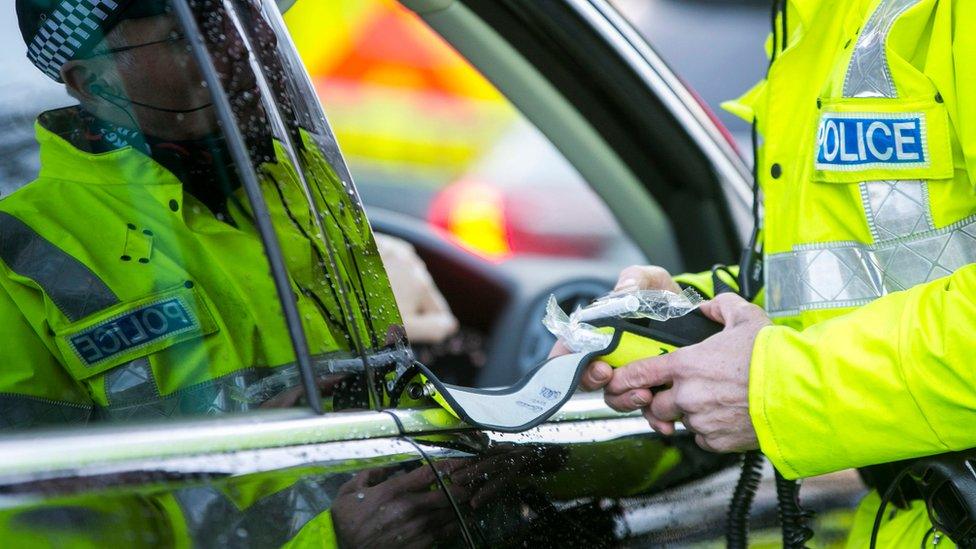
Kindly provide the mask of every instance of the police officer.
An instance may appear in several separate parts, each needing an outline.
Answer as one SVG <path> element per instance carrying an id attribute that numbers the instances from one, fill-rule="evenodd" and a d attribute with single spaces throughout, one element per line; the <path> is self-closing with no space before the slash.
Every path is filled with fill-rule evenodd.
<path id="1" fill-rule="evenodd" d="M 65 87 L 80 105 L 42 113 L 35 124 L 42 163 L 38 179 L 0 201 L 0 364 L 0 428 L 103 419 L 144 418 L 241 411 L 271 403 L 298 384 L 297 368 L 260 238 L 217 123 L 211 95 L 166 0 L 17 0 L 17 14 L 31 62 Z M 292 165 L 279 139 L 272 139 L 264 99 L 276 100 L 287 113 L 287 95 L 263 99 L 248 57 L 258 55 L 272 91 L 284 90 L 274 34 L 253 2 L 240 12 L 259 47 L 249 51 L 227 13 L 217 3 L 198 16 L 220 77 L 239 120 L 276 228 L 315 363 L 354 356 L 356 332 L 370 350 L 390 344 L 401 321 L 369 227 L 359 205 L 304 129 L 295 130 L 301 163 Z M 314 213 L 300 186 L 299 169 L 330 212 L 325 234 L 335 245 L 335 263 L 314 227 Z M 334 376 L 322 382 L 334 388 L 341 378 Z M 351 291 L 342 298 L 336 280 Z"/>
<path id="2" fill-rule="evenodd" d="M 722 333 L 698 345 L 633 363 L 616 371 L 601 363 L 592 364 L 582 382 L 589 389 L 605 386 L 607 403 L 620 410 L 641 410 L 653 428 L 669 434 L 678 419 L 695 432 L 702 448 L 726 452 L 760 448 L 786 477 L 797 478 L 974 447 L 976 321 L 976 38 L 969 25 L 976 23 L 976 4 L 967 0 L 792 0 L 778 3 L 768 77 L 730 107 L 733 112 L 755 123 L 764 143 L 756 155 L 765 208 L 760 242 L 764 243 L 765 290 L 754 305 L 736 296 L 722 295 L 702 306 L 703 313 L 727 326 Z M 879 546 L 918 546 L 930 528 L 921 500 L 884 517 Z M 709 277 L 694 275 L 672 276 L 656 267 L 632 267 L 621 274 L 620 285 L 664 288 L 691 285 L 711 296 Z M 880 499 L 874 491 L 862 502 L 849 544 L 865 547 Z M 666 384 L 671 388 L 653 396 L 648 388 Z"/>

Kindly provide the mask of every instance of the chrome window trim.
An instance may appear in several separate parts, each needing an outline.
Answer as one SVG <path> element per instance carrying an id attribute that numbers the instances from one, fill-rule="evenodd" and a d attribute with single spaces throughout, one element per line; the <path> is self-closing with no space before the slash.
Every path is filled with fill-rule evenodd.
<path id="1" fill-rule="evenodd" d="M 217 418 L 197 419 L 144 424 L 101 425 L 80 429 L 49 429 L 6 435 L 0 441 L 0 479 L 48 471 L 79 469 L 136 460 L 222 453 L 350 440 L 393 437 L 398 435 L 396 424 L 388 414 L 380 412 L 364 412 L 334 413 L 319 416 L 309 409 L 254 411 L 243 414 Z"/>
<path id="2" fill-rule="evenodd" d="M 400 433 L 391 412 L 399 419 L 407 435 L 474 430 L 441 407 L 381 411 L 348 412 L 317 415 L 310 410 L 268 410 L 217 418 L 181 420 L 147 424 L 101 425 L 83 429 L 45 429 L 9 435 L 0 440 L 0 485 L 66 474 L 73 476 L 89 476 L 100 472 L 145 470 L 170 464 L 181 471 L 234 472 L 272 469 L 314 460 L 323 450 L 320 445 L 342 441 L 384 440 L 384 444 L 397 444 Z M 559 430 L 553 423 L 584 423 L 591 427 L 580 431 L 577 440 L 588 440 L 595 434 L 614 437 L 650 431 L 639 413 L 621 414 L 607 407 L 600 393 L 580 393 L 572 399 L 544 425 L 512 437 L 523 442 L 552 439 Z M 605 420 L 626 420 L 622 434 L 605 428 Z M 259 464 L 267 458 L 267 466 Z"/>
<path id="3" fill-rule="evenodd" d="M 751 204 L 753 199 L 751 170 L 744 160 L 725 139 L 699 103 L 654 50 L 622 15 L 604 0 L 564 0 L 602 36 L 621 56 L 653 91 L 711 162 L 720 177 L 721 185 L 730 204 L 730 211 L 736 224 L 741 242 L 746 242 L 752 227 Z"/>
<path id="4" fill-rule="evenodd" d="M 639 412 L 624 414 L 613 410 L 606 405 L 601 393 L 587 393 L 579 392 L 572 398 L 543 425 L 513 436 L 524 436 L 552 423 L 583 422 L 641 417 Z M 432 407 L 420 409 L 389 410 L 398 417 L 407 435 L 415 435 L 474 429 L 441 407 Z"/>
<path id="5" fill-rule="evenodd" d="M 82 486 L 106 487 L 110 486 L 139 485 L 161 481 L 176 481 L 199 482 L 201 477 L 216 479 L 224 477 L 273 472 L 289 468 L 311 466 L 325 470 L 332 468 L 347 469 L 350 463 L 368 463 L 376 467 L 386 463 L 414 461 L 422 458 L 413 444 L 400 438 L 376 438 L 372 439 L 336 441 L 296 446 L 159 458 L 139 458 L 110 463 L 92 464 L 79 469 L 73 467 L 6 474 L 0 474 L 0 486 L 49 481 L 79 480 Z M 0 509 L 21 504 L 16 496 L 9 497 L 0 496 Z M 452 451 L 426 447 L 427 454 L 441 457 L 453 457 Z M 98 480 L 85 482 L 85 478 Z"/>

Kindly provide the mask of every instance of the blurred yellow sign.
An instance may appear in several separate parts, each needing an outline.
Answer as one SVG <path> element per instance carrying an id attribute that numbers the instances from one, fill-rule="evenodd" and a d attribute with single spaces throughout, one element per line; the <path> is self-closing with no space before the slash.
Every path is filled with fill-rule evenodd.
<path id="1" fill-rule="evenodd" d="M 410 167 L 425 174 L 411 179 L 437 186 L 449 183 L 461 175 L 501 134 L 514 118 L 514 110 L 485 78 L 416 16 L 393 0 L 300 0 L 284 17 L 314 82 L 321 100 L 350 163 L 388 170 Z"/>

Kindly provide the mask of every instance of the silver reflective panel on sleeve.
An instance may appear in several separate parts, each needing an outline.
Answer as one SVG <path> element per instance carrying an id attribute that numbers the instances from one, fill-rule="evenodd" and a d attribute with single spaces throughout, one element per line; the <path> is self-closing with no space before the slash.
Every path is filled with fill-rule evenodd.
<path id="1" fill-rule="evenodd" d="M 798 247 L 792 252 L 769 255 L 766 260 L 767 291 L 766 307 L 771 317 L 790 316 L 808 310 L 861 306 L 890 292 L 901 290 L 948 275 L 957 269 L 976 261 L 976 216 L 942 229 L 925 231 L 905 238 L 898 238 L 871 245 L 850 242 Z"/>

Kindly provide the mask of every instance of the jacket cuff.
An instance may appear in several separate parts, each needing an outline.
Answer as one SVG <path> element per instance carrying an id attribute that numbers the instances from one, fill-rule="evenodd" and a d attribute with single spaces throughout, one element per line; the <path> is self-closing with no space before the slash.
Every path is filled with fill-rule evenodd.
<path id="1" fill-rule="evenodd" d="M 775 385 L 770 383 L 772 376 L 769 368 L 774 367 L 768 358 L 770 342 L 779 332 L 791 329 L 779 326 L 767 326 L 758 332 L 754 345 L 750 365 L 748 395 L 750 417 L 759 442 L 761 451 L 768 457 L 778 471 L 785 477 L 789 479 L 795 479 L 801 476 L 797 470 L 788 463 L 778 442 L 774 425 L 768 412 L 767 402 L 768 392 L 775 389 Z"/>

